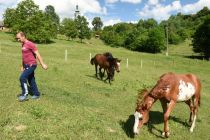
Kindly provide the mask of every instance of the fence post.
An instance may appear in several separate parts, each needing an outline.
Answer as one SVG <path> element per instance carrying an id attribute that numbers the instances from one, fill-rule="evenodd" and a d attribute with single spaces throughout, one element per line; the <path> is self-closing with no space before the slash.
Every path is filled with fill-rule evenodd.
<path id="1" fill-rule="evenodd" d="M 91 60 L 92 56 L 91 57 L 91 52 L 89 55 L 89 60 Z"/>
<path id="2" fill-rule="evenodd" d="M 65 61 L 67 61 L 68 57 L 68 52 L 66 48 L 65 53 Z"/>
<path id="3" fill-rule="evenodd" d="M 128 68 L 128 59 L 127 57 L 126 68 Z"/>
<path id="4" fill-rule="evenodd" d="M 143 62 L 141 58 L 141 70 L 143 66 Z"/>

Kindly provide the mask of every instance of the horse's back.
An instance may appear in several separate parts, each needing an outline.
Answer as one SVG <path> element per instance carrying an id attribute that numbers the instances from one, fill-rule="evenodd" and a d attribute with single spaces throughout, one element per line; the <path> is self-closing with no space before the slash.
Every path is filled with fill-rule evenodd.
<path id="1" fill-rule="evenodd" d="M 181 74 L 171 73 L 168 73 L 161 75 L 157 83 L 153 88 L 151 93 L 154 97 L 161 98 L 165 96 L 172 96 L 169 94 L 171 94 L 175 95 L 173 98 L 177 98 L 176 97 L 176 94 L 179 94 L 180 86 L 182 86 L 183 85 L 188 87 L 189 85 L 194 87 L 195 91 L 195 94 L 198 95 L 200 94 L 201 86 L 200 80 L 193 74 Z"/>
<path id="2" fill-rule="evenodd" d="M 189 82 L 195 85 L 201 85 L 200 81 L 196 75 L 192 74 L 178 74 L 170 72 L 170 73 L 163 74 L 160 78 L 160 80 L 164 81 L 175 82 L 174 84 L 179 83 L 180 80 L 182 80 L 186 82 Z"/>
<path id="3" fill-rule="evenodd" d="M 95 56 L 95 60 L 97 63 L 99 65 L 104 68 L 109 66 L 109 64 L 108 64 L 106 56 L 105 56 L 102 54 L 96 54 Z"/>

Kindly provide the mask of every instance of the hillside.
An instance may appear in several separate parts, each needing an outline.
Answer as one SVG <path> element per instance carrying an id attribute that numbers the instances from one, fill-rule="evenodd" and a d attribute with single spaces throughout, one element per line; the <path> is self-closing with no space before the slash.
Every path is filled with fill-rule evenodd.
<path id="1" fill-rule="evenodd" d="M 201 107 L 199 109 L 198 117 L 194 132 L 190 133 L 187 123 L 189 116 L 189 108 L 183 103 L 177 104 L 171 115 L 169 123 L 171 134 L 170 140 L 185 139 L 193 140 L 210 139 L 209 132 L 210 128 L 209 121 L 210 114 L 208 112 L 210 105 L 209 85 L 210 81 L 209 76 L 209 72 L 210 66 L 208 61 L 186 58 L 192 54 L 188 47 L 188 43 L 181 44 L 182 47 L 172 46 L 169 47 L 169 56 L 167 57 L 163 54 L 153 54 L 134 52 L 121 48 L 112 48 L 103 44 L 99 39 L 92 39 L 81 44 L 76 41 L 56 40 L 50 44 L 38 44 L 38 48 L 44 60 L 48 64 L 49 68 L 46 72 L 39 65 L 36 71 L 36 78 L 41 95 L 41 99 L 34 101 L 18 102 L 16 96 L 20 93 L 19 80 L 21 57 L 20 43 L 16 42 L 11 34 L 0 32 L 0 128 L 0 139 L 4 140 L 17 139 L 25 140 L 32 139 L 48 139 L 52 140 L 65 139 L 75 139 L 100 140 L 102 139 L 111 140 L 133 139 L 132 128 L 133 118 L 138 90 L 146 87 L 151 89 L 162 74 L 167 72 L 188 73 L 194 73 L 201 79 L 202 85 Z M 94 67 L 89 62 L 90 52 L 92 57 L 97 53 L 102 53 L 108 51 L 112 52 L 114 56 L 122 59 L 121 66 L 121 72 L 116 74 L 111 86 L 107 83 L 95 78 L 95 72 Z M 136 136 L 135 139 L 161 139 L 161 133 L 163 129 L 163 122 L 161 104 L 157 101 L 151 110 L 150 123 L 142 129 L 140 135 Z M 68 58 L 65 62 L 65 51 L 68 50 Z M 128 58 L 128 68 L 125 67 Z"/>

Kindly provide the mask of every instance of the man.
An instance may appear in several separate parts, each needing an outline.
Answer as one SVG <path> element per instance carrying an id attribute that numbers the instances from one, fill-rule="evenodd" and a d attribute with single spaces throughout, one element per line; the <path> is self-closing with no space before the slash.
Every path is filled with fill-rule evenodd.
<path id="1" fill-rule="evenodd" d="M 34 75 L 34 72 L 37 66 L 36 58 L 38 59 L 42 67 L 42 68 L 46 70 L 48 68 L 46 64 L 44 63 L 40 54 L 39 53 L 37 48 L 34 43 L 28 40 L 23 32 L 19 32 L 18 34 L 17 32 L 16 38 L 18 41 L 22 43 L 22 61 L 21 72 L 20 81 L 22 92 L 22 93 L 19 97 L 19 101 L 23 101 L 27 100 L 27 98 L 29 91 L 27 84 L 27 81 L 30 86 L 30 90 L 31 90 L 33 94 L 32 99 L 38 99 L 40 96 L 40 94 L 37 87 Z"/>

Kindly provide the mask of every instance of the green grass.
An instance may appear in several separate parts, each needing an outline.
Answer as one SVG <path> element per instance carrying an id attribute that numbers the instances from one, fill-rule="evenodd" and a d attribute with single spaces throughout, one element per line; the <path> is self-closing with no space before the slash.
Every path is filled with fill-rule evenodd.
<path id="1" fill-rule="evenodd" d="M 168 57 L 162 54 L 152 54 L 133 52 L 120 48 L 112 48 L 105 45 L 98 39 L 93 39 L 81 44 L 76 41 L 54 40 L 56 43 L 48 44 L 38 44 L 38 48 L 44 60 L 48 64 L 49 68 L 46 72 L 39 65 L 36 71 L 36 78 L 39 89 L 42 95 L 40 99 L 35 101 L 18 102 L 16 95 L 20 93 L 19 81 L 21 58 L 21 54 L 20 43 L 14 41 L 13 37 L 9 34 L 0 32 L 0 107 L 0 139 L 4 140 L 17 139 L 25 140 L 32 139 L 45 139 L 49 140 L 66 139 L 92 139 L 97 140 L 104 139 L 108 140 L 112 139 L 116 140 L 129 139 L 133 140 L 132 130 L 133 116 L 138 90 L 147 87 L 153 87 L 160 75 L 167 72 L 188 73 L 194 73 L 201 79 L 202 85 L 202 89 L 201 106 L 199 111 L 195 129 L 193 133 L 189 133 L 189 127 L 187 123 L 189 115 L 189 109 L 184 103 L 177 104 L 171 115 L 169 123 L 171 134 L 170 140 L 191 139 L 189 140 L 210 139 L 209 133 L 210 127 L 210 115 L 208 111 L 210 107 L 210 94 L 207 93 L 210 91 L 209 85 L 210 81 L 209 76 L 210 62 L 201 60 L 191 59 L 185 57 L 193 54 L 186 43 L 178 45 L 184 47 L 170 46 L 169 55 Z M 116 74 L 111 86 L 109 84 L 95 78 L 94 76 L 95 72 L 94 67 L 89 62 L 89 54 L 103 53 L 107 51 L 112 52 L 114 56 L 122 59 L 121 66 L 121 72 Z M 150 115 L 150 123 L 144 126 L 140 134 L 133 139 L 135 139 L 161 139 L 161 132 L 163 128 L 162 110 L 159 102 L 156 102 L 152 108 Z M 65 50 L 68 49 L 68 60 L 65 62 Z M 126 68 L 126 63 L 127 57 L 129 62 L 128 68 Z"/>

